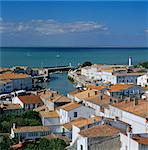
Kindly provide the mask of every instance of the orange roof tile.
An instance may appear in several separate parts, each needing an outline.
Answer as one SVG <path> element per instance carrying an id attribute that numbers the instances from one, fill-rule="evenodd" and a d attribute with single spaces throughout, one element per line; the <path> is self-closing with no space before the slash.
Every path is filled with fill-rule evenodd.
<path id="1" fill-rule="evenodd" d="M 13 129 L 15 133 L 29 132 L 36 132 L 45 131 L 49 131 L 49 127 L 45 126 L 24 126 L 22 127 L 18 127 L 14 129 Z"/>
<path id="2" fill-rule="evenodd" d="M 40 111 L 39 113 L 41 117 L 48 118 L 59 118 L 59 116 L 57 112 L 55 111 L 45 112 L 47 111 Z"/>
<path id="3" fill-rule="evenodd" d="M 25 104 L 42 104 L 42 102 L 39 96 L 35 95 L 27 95 L 23 96 L 18 96 L 19 99 Z"/>
<path id="4" fill-rule="evenodd" d="M 1 80 L 6 79 L 18 79 L 23 78 L 32 77 L 26 74 L 21 74 L 11 73 L 7 73 L 5 74 L 0 74 L 0 78 Z"/>
<path id="5" fill-rule="evenodd" d="M 72 103 L 69 103 L 60 107 L 60 109 L 65 109 L 63 110 L 69 111 L 81 106 L 82 105 L 75 102 L 70 102 Z"/>
<path id="6" fill-rule="evenodd" d="M 136 85 L 130 84 L 116 84 L 109 87 L 110 90 L 108 91 L 113 92 L 120 91 L 134 87 Z"/>
<path id="7" fill-rule="evenodd" d="M 136 135 L 131 138 L 136 141 L 140 144 L 144 145 L 148 145 L 148 137 L 143 137 Z"/>
<path id="8" fill-rule="evenodd" d="M 120 130 L 117 129 L 108 125 L 100 125 L 98 126 L 97 126 L 90 128 L 82 130 L 79 134 L 84 137 L 92 138 L 93 137 L 100 137 L 113 136 L 121 132 L 120 131 Z"/>
<path id="9" fill-rule="evenodd" d="M 79 118 L 73 120 L 67 123 L 63 124 L 64 128 L 69 129 L 67 130 L 72 130 L 72 125 L 77 124 L 78 122 L 82 122 L 87 119 L 83 117 L 79 117 Z"/>
<path id="10" fill-rule="evenodd" d="M 93 86 L 89 85 L 88 87 L 87 85 L 87 88 L 92 89 L 98 90 L 102 90 L 108 87 L 102 86 Z"/>
<path id="11" fill-rule="evenodd" d="M 147 118 L 148 116 L 148 101 L 146 100 L 140 99 L 142 100 L 138 100 L 138 104 L 136 105 L 132 104 L 134 103 L 133 101 L 123 102 L 118 103 L 114 104 L 112 104 L 113 107 L 117 107 L 119 109 L 129 112 L 142 117 L 145 118 Z"/>

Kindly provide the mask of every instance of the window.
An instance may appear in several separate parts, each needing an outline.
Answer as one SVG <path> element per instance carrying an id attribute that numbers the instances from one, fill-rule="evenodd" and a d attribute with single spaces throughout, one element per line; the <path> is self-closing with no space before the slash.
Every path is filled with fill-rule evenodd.
<path id="1" fill-rule="evenodd" d="M 83 145 L 80 145 L 80 150 L 83 150 Z"/>
<path id="2" fill-rule="evenodd" d="M 77 112 L 74 112 L 74 117 L 77 117 Z"/>

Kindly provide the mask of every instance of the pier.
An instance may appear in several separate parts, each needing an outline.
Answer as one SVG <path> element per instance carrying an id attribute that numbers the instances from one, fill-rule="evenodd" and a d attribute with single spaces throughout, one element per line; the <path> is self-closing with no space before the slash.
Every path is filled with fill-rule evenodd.
<path id="1" fill-rule="evenodd" d="M 50 73 L 60 71 L 68 71 L 74 68 L 73 66 L 56 66 L 52 67 L 45 67 L 43 68 L 48 69 L 48 73 Z"/>

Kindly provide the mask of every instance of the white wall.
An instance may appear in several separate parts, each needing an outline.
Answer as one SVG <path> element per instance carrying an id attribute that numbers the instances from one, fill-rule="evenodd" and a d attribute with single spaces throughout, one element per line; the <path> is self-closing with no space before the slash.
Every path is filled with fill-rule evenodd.
<path id="1" fill-rule="evenodd" d="M 134 114 L 127 112 L 117 108 L 110 105 L 109 107 L 110 113 L 110 117 L 113 118 L 116 116 L 119 117 L 119 120 L 123 121 L 131 125 L 132 125 L 133 131 L 133 133 L 147 133 L 148 129 L 148 127 L 146 125 L 145 118 L 143 118 Z"/>
<path id="2" fill-rule="evenodd" d="M 127 138 L 129 137 L 123 134 L 121 132 L 120 135 L 121 146 L 120 150 L 139 150 L 138 146 L 139 148 L 139 144 L 137 142 L 130 138 Z"/>
<path id="3" fill-rule="evenodd" d="M 88 107 L 81 105 L 81 106 L 76 108 L 69 111 L 66 111 L 62 109 L 60 109 L 60 123 L 63 124 L 71 121 L 72 120 L 77 119 L 75 118 L 83 117 L 88 118 L 93 115 L 95 115 L 95 110 L 89 107 Z M 77 117 L 74 117 L 74 112 L 77 112 Z"/>
<path id="4" fill-rule="evenodd" d="M 72 143 L 76 140 L 79 134 L 78 133 L 80 132 L 80 128 L 77 127 L 73 125 L 72 128 Z"/>
<path id="5" fill-rule="evenodd" d="M 148 73 L 144 75 L 137 78 L 137 85 L 141 85 L 143 87 L 148 86 Z"/>
<path id="6" fill-rule="evenodd" d="M 13 97 L 12 99 L 12 103 L 16 104 L 20 104 L 23 109 L 24 107 L 24 105 L 21 100 L 17 97 Z"/>
<path id="7" fill-rule="evenodd" d="M 87 143 L 88 145 L 87 141 L 87 137 L 85 137 L 79 136 L 78 140 L 77 141 L 77 150 L 81 150 L 81 144 L 83 146 L 83 150 L 88 150 L 88 148 Z"/>

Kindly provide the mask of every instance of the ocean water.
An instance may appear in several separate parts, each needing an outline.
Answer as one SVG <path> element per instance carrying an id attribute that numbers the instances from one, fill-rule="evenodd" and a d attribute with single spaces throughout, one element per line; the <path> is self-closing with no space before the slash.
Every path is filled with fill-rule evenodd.
<path id="1" fill-rule="evenodd" d="M 130 55 L 133 59 L 133 64 L 148 60 L 148 48 L 125 48 L 127 49 L 121 48 L 100 48 L 96 49 L 92 48 L 0 48 L 0 66 L 3 67 L 11 67 L 17 65 L 25 65 L 33 67 L 57 66 L 62 65 L 67 65 L 70 63 L 74 66 L 85 61 L 90 61 L 94 63 L 111 64 L 127 64 L 128 62 L 128 58 Z"/>
<path id="2" fill-rule="evenodd" d="M 130 55 L 133 59 L 133 64 L 135 64 L 148 60 L 148 48 L 125 48 L 127 49 L 121 48 L 90 48 L 0 48 L 0 67 L 10 67 L 18 65 L 22 65 L 33 67 L 43 67 L 52 66 L 69 65 L 70 62 L 73 66 L 75 66 L 86 61 L 91 61 L 92 63 L 111 64 L 127 64 L 128 62 L 128 58 Z M 51 80 L 49 83 L 49 87 L 60 92 L 61 93 L 65 95 L 69 92 L 73 91 L 75 87 L 71 83 L 67 78 L 67 74 L 65 73 L 61 73 L 63 74 L 52 74 L 51 76 Z"/>

